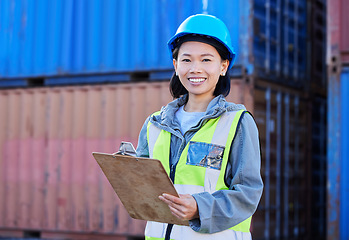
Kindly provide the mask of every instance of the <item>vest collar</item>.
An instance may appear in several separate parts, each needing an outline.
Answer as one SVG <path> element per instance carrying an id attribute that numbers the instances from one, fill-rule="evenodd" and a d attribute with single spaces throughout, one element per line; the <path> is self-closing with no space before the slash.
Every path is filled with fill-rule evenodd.
<path id="1" fill-rule="evenodd" d="M 183 105 L 187 102 L 188 95 L 186 94 L 181 97 L 172 101 L 162 108 L 160 114 L 155 116 L 153 115 L 150 121 L 157 126 L 170 132 L 173 133 L 180 129 L 178 120 L 175 116 L 176 111 Z M 206 111 L 205 116 L 201 119 L 200 123 L 205 119 L 217 118 L 222 114 L 227 111 L 233 111 L 242 109 L 246 109 L 243 105 L 231 103 L 228 103 L 222 95 L 219 95 L 212 100 L 209 104 Z"/>

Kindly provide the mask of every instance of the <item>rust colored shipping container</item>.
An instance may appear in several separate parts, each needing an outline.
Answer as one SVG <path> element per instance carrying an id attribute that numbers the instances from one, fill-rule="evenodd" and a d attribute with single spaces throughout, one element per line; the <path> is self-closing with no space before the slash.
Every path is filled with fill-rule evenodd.
<path id="1" fill-rule="evenodd" d="M 0 90 L 0 180 L 0 215 L 0 236 L 6 235 L 23 237 L 27 233 L 36 233 L 43 238 L 53 238 L 90 239 L 98 234 L 98 239 L 114 237 L 121 239 L 143 236 L 145 222 L 130 218 L 92 156 L 90 152 L 115 152 L 121 141 L 129 141 L 136 145 L 139 132 L 147 116 L 153 112 L 158 110 L 172 99 L 168 89 L 168 82 L 154 82 L 110 85 Z M 259 128 L 263 155 L 262 164 L 262 173 L 265 184 L 263 197 L 252 222 L 252 232 L 255 239 L 265 239 L 291 236 L 305 239 L 309 215 L 306 210 L 308 206 L 308 165 L 307 147 L 301 140 L 307 133 L 306 101 L 300 93 L 286 88 L 271 87 L 250 77 L 232 79 L 232 89 L 226 100 L 237 103 L 243 103 L 254 115 Z"/>
<path id="2" fill-rule="evenodd" d="M 349 17 L 347 13 L 349 10 L 349 3 L 345 0 L 333 0 L 331 1 L 327 0 L 327 4 L 328 8 L 327 13 L 327 44 L 327 64 L 331 67 L 336 66 L 336 70 L 329 74 L 335 74 L 341 64 L 349 64 L 349 32 L 348 27 L 349 21 Z"/>
<path id="3" fill-rule="evenodd" d="M 134 220 L 130 218 L 91 155 L 93 151 L 115 153 L 121 141 L 130 141 L 136 146 L 139 132 L 147 116 L 153 112 L 158 110 L 172 99 L 168 89 L 168 81 L 160 83 L 147 83 L 47 88 L 4 90 L 0 91 L 0 169 L 0 215 L 0 232 L 12 232 L 11 236 L 21 236 L 27 232 L 40 231 L 40 236 L 49 238 L 56 233 L 69 233 L 71 237 L 83 234 L 114 234 L 126 236 L 143 236 L 144 221 Z M 252 112 L 253 105 L 250 86 L 245 84 L 244 80 L 237 79 L 232 82 L 232 91 L 227 100 L 246 104 Z"/>
<path id="4" fill-rule="evenodd" d="M 19 236 L 17 230 L 40 231 L 41 237 L 50 236 L 51 232 L 114 234 L 128 236 L 143 236 L 144 222 L 130 218 L 91 155 L 92 151 L 107 152 L 115 152 L 121 141 L 129 141 L 136 145 L 139 131 L 144 121 L 149 114 L 157 110 L 171 99 L 168 93 L 168 83 L 155 83 L 153 84 L 138 84 L 51 88 L 4 90 L 0 91 L 0 216 L 0 232 L 4 230 L 11 230 L 15 236 Z"/>

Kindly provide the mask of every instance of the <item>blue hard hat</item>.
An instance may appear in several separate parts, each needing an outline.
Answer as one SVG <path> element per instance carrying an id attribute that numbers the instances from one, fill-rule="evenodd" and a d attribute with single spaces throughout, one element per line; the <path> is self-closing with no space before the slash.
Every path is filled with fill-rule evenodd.
<path id="1" fill-rule="evenodd" d="M 228 69 L 232 68 L 235 58 L 235 52 L 231 44 L 231 38 L 228 30 L 225 24 L 221 20 L 214 16 L 205 14 L 196 14 L 198 15 L 193 15 L 189 17 L 184 21 L 182 23 L 178 28 L 176 33 L 168 42 L 168 46 L 172 55 L 172 52 L 177 45 L 176 43 L 179 38 L 185 36 L 183 35 L 188 35 L 193 34 L 207 36 L 213 38 L 222 44 L 226 49 L 229 53 L 228 57 L 229 63 Z"/>

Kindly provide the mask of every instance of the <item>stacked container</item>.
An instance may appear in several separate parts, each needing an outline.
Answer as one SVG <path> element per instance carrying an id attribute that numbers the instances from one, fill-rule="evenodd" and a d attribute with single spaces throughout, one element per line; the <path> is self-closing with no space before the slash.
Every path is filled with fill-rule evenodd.
<path id="1" fill-rule="evenodd" d="M 349 218 L 349 176 L 348 178 L 349 165 L 348 161 L 349 155 L 349 130 L 348 126 L 349 118 L 349 110 L 348 106 L 349 98 L 349 36 L 348 32 L 349 16 L 348 17 L 349 6 L 345 0 L 337 0 L 333 1 L 328 1 L 327 50 L 328 78 L 328 113 L 327 118 L 328 122 L 327 155 L 328 162 L 327 163 L 328 184 L 327 199 L 327 239 L 349 239 L 349 230 L 348 226 Z"/>
<path id="2" fill-rule="evenodd" d="M 0 169 L 7 169 L 0 173 L 0 213 L 3 217 L 0 221 L 0 236 L 29 236 L 47 238 L 99 239 L 116 237 L 120 239 L 142 238 L 145 223 L 130 218 L 92 157 L 91 151 L 116 152 L 121 141 L 129 141 L 136 145 L 139 131 L 146 117 L 171 100 L 168 88 L 168 81 L 173 71 L 172 63 L 166 43 L 183 20 L 190 15 L 200 13 L 216 15 L 226 23 L 232 35 L 232 42 L 238 57 L 230 73 L 232 77 L 232 88 L 227 100 L 237 103 L 242 103 L 254 114 L 260 133 L 263 158 L 261 169 L 265 187 L 260 204 L 254 216 L 251 229 L 254 239 L 311 239 L 313 215 L 323 204 L 312 208 L 314 182 L 312 178 L 313 159 L 319 157 L 323 160 L 324 152 L 312 154 L 313 142 L 324 142 L 325 134 L 314 134 L 311 127 L 317 108 L 317 102 L 323 103 L 324 95 L 313 101 L 312 86 L 312 76 L 316 75 L 309 52 L 315 56 L 318 44 L 324 44 L 321 38 L 314 46 L 311 35 L 316 8 L 313 1 L 289 0 L 220 0 L 186 1 L 126 0 L 48 1 L 40 0 L 32 1 L 16 0 L 12 1 L 0 1 L 0 46 L 0 78 L 0 146 Z M 323 181 L 317 185 L 320 192 L 324 190 Z M 326 124 L 321 119 L 319 128 Z"/>
<path id="3" fill-rule="evenodd" d="M 326 49 L 326 1 L 320 0 L 310 0 L 311 6 L 309 12 L 308 21 L 309 31 L 309 67 L 310 81 L 308 86 L 310 97 L 312 101 L 311 108 L 311 134 L 312 138 L 311 161 L 311 197 L 311 236 L 317 239 L 326 239 L 326 197 L 327 157 L 326 159 L 327 151 L 326 145 L 327 131 L 327 86 Z"/>
<path id="4" fill-rule="evenodd" d="M 1 178 L 0 191 L 0 207 L 1 212 L 0 225 L 0 236 L 35 236 L 45 238 L 80 238 L 89 233 L 91 238 L 102 239 L 114 235 L 126 240 L 127 236 L 143 236 L 145 222 L 131 219 L 92 156 L 92 152 L 104 152 L 111 153 L 117 151 L 121 140 L 130 141 L 136 145 L 139 130 L 148 113 L 153 112 L 170 99 L 167 93 L 167 82 L 159 84 L 115 85 L 5 90 L 0 91 L 0 121 L 1 125 L 0 152 Z"/>
<path id="5" fill-rule="evenodd" d="M 307 5 L 305 1 L 295 0 L 267 0 L 231 1 L 227 0 L 185 1 L 174 0 L 168 1 L 108 0 L 100 2 L 95 0 L 81 1 L 58 0 L 48 1 L 37 0 L 32 2 L 21 0 L 2 1 L 0 9 L 0 45 L 4 47 L 0 48 L 0 86 L 9 87 L 45 85 L 78 84 L 154 79 L 165 79 L 172 73 L 172 62 L 166 45 L 167 41 L 175 32 L 180 23 L 189 15 L 205 12 L 215 15 L 225 22 L 232 35 L 232 43 L 236 50 L 238 58 L 232 73 L 236 76 L 246 72 L 293 86 L 302 86 L 306 83 L 307 55 L 306 35 L 307 31 Z"/>
<path id="6" fill-rule="evenodd" d="M 258 210 L 254 220 L 253 231 L 255 239 L 274 239 L 287 238 L 304 239 L 308 232 L 309 214 L 307 207 L 309 206 L 308 198 L 303 196 L 309 196 L 308 192 L 309 188 L 309 165 L 308 157 L 310 135 L 307 135 L 309 122 L 308 103 L 302 94 L 287 89 L 271 87 L 267 85 L 257 87 L 254 92 L 255 100 L 254 114 L 260 131 L 263 156 L 263 162 L 262 173 L 264 177 L 265 188 L 259 211 Z"/>

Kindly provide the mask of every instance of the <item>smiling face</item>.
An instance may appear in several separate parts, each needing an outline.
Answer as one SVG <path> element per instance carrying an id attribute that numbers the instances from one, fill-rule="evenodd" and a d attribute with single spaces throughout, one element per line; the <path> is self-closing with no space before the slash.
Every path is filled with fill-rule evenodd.
<path id="1" fill-rule="evenodd" d="M 228 59 L 223 61 L 216 49 L 212 46 L 206 43 L 191 41 L 189 41 L 182 44 L 179 49 L 177 59 L 173 60 L 175 70 L 182 84 L 187 90 L 189 94 L 189 98 L 193 97 L 208 98 L 213 98 L 215 88 L 221 74 L 226 73 L 229 63 Z"/>

